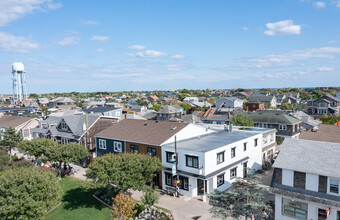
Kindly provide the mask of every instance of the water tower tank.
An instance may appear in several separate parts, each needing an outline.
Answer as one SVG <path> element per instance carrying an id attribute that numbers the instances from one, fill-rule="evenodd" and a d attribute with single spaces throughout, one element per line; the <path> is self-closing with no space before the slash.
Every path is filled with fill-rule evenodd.
<path id="1" fill-rule="evenodd" d="M 12 71 L 16 72 L 20 72 L 18 73 L 23 72 L 24 72 L 24 64 L 20 62 L 14 62 L 12 65 Z"/>

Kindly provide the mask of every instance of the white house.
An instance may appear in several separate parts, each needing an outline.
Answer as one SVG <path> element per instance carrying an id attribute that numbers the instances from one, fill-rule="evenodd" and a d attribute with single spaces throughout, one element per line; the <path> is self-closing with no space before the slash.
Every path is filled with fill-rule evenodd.
<path id="1" fill-rule="evenodd" d="M 304 219 L 311 220 L 340 220 L 340 192 L 339 188 L 340 180 L 340 144 L 334 143 L 323 142 L 286 138 L 281 146 L 279 154 L 273 166 L 275 168 L 272 180 L 270 192 L 275 194 L 275 219 L 280 220 Z"/>
<path id="2" fill-rule="evenodd" d="M 243 109 L 243 102 L 245 101 L 236 97 L 222 97 L 216 101 L 216 107 L 219 108 L 233 108 L 231 109 L 239 108 Z"/>
<path id="3" fill-rule="evenodd" d="M 258 131 L 248 130 L 240 130 L 235 128 L 230 131 L 224 130 L 204 135 L 182 140 L 177 142 L 178 163 L 179 187 L 179 193 L 189 197 L 193 197 L 213 192 L 215 189 L 223 191 L 230 187 L 232 182 L 238 177 L 246 177 L 248 169 L 259 170 L 262 165 L 262 146 L 263 142 L 261 129 L 255 129 Z M 162 189 L 172 188 L 174 179 L 172 173 L 173 157 L 175 150 L 175 144 L 172 140 L 167 143 L 162 144 L 162 163 L 165 168 L 162 173 L 163 183 Z"/>

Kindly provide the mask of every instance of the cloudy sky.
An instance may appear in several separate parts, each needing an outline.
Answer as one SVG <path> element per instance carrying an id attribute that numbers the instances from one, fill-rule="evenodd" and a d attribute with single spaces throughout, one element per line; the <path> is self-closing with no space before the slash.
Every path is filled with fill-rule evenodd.
<path id="1" fill-rule="evenodd" d="M 27 74 L 27 91 L 34 93 L 81 91 L 163 90 L 185 88 L 240 88 L 336 86 L 340 86 L 340 1 L 286 0 L 275 1 L 261 0 L 244 0 L 240 1 L 224 0 L 104 0 L 97 1 L 70 0 L 0 0 L 0 93 L 11 93 L 11 64 L 16 61 L 23 61 Z"/>

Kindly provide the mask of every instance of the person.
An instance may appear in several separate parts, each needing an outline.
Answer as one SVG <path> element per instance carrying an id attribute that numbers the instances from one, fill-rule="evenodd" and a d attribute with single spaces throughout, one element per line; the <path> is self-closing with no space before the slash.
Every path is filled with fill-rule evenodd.
<path id="1" fill-rule="evenodd" d="M 74 175 L 75 171 L 75 170 L 72 166 L 71 169 L 72 175 Z"/>

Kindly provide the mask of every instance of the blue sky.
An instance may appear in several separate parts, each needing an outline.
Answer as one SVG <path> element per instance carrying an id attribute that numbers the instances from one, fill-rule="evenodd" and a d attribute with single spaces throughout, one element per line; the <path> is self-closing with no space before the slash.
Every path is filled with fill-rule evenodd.
<path id="1" fill-rule="evenodd" d="M 104 0 L 98 1 L 70 0 L 0 0 L 0 93 L 11 93 L 11 64 L 17 60 L 25 64 L 28 93 L 91 91 L 162 90 L 185 88 L 197 89 L 218 88 L 304 87 L 319 86 L 340 86 L 340 1 L 284 0 L 277 1 L 253 0 L 228 1 L 214 0 Z"/>

